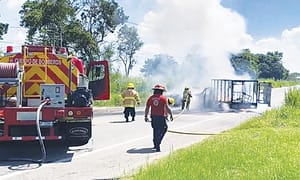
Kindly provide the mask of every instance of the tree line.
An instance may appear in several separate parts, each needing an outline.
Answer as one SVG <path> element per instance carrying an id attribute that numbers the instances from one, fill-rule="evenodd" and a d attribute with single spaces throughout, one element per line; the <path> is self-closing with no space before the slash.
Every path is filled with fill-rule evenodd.
<path id="1" fill-rule="evenodd" d="M 230 61 L 237 75 L 248 75 L 253 79 L 263 79 L 286 80 L 297 80 L 297 78 L 300 74 L 296 72 L 291 73 L 284 67 L 282 62 L 283 54 L 284 53 L 276 51 L 274 52 L 268 52 L 265 54 L 258 53 L 258 54 L 251 53 L 250 49 L 245 49 L 240 52 L 241 53 L 235 54 L 231 54 Z"/>
<path id="2" fill-rule="evenodd" d="M 252 79 L 263 79 L 286 80 L 295 80 L 300 77 L 300 73 L 294 72 L 290 74 L 288 70 L 284 67 L 282 62 L 283 54 L 284 53 L 276 51 L 274 52 L 268 52 L 265 54 L 257 54 L 251 53 L 250 49 L 244 49 L 239 53 L 230 55 L 229 60 L 233 68 L 236 75 L 241 76 L 247 76 Z M 144 65 L 140 70 L 142 74 L 146 77 L 150 77 L 159 74 L 168 78 L 168 74 L 174 74 L 182 69 L 182 65 L 179 65 L 176 61 L 174 57 L 167 55 L 163 54 L 159 54 L 154 56 L 153 58 L 149 58 L 145 61 Z M 167 72 L 165 69 L 166 65 L 168 68 Z"/>

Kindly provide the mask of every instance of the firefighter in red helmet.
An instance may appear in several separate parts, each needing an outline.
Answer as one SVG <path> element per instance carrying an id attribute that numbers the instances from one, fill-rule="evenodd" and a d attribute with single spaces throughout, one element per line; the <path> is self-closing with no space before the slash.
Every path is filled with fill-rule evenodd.
<path id="1" fill-rule="evenodd" d="M 145 122 L 149 121 L 148 116 L 150 110 L 151 124 L 151 125 L 153 129 L 153 139 L 154 147 L 158 153 L 160 150 L 160 145 L 162 140 L 164 136 L 167 131 L 168 126 L 166 120 L 169 113 L 170 115 L 170 120 L 173 121 L 173 115 L 171 110 L 168 104 L 168 98 L 162 94 L 166 91 L 166 88 L 162 85 L 158 84 L 153 87 L 154 92 L 152 96 L 149 97 L 146 104 L 145 113 Z"/>

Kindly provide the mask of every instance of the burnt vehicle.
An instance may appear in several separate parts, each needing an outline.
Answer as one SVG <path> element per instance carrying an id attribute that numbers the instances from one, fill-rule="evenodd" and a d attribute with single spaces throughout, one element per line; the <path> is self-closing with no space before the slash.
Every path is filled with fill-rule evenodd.
<path id="1" fill-rule="evenodd" d="M 222 109 L 222 106 L 225 104 L 229 106 L 229 108 L 236 109 L 258 108 L 258 103 L 266 104 L 271 107 L 271 87 L 272 89 L 271 83 L 267 82 L 260 82 L 257 80 L 242 80 L 220 79 L 212 79 L 211 83 L 211 87 L 205 88 L 201 94 L 202 107 L 208 109 Z"/>

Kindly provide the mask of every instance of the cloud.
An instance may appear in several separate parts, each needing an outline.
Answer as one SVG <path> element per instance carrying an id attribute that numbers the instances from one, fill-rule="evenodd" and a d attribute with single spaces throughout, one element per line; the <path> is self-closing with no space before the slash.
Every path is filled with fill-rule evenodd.
<path id="1" fill-rule="evenodd" d="M 300 26 L 299 26 L 288 30 L 290 29 L 286 29 L 280 34 L 282 35 L 278 38 L 268 38 L 259 40 L 253 43 L 250 48 L 252 52 L 257 53 L 261 53 L 272 52 L 276 51 L 283 52 L 283 57 L 282 61 L 285 68 L 286 68 L 291 72 L 300 72 L 300 50 Z"/>

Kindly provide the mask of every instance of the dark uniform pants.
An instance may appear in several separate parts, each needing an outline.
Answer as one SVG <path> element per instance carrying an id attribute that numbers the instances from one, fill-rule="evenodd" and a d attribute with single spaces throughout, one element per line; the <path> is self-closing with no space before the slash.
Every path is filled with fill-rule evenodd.
<path id="1" fill-rule="evenodd" d="M 125 107 L 124 111 L 124 115 L 125 119 L 129 119 L 128 118 L 130 114 L 131 116 L 134 120 L 135 114 L 136 116 L 135 108 L 133 107 Z"/>
<path id="2" fill-rule="evenodd" d="M 182 100 L 182 108 L 180 109 L 184 110 L 186 108 L 188 110 L 189 110 L 190 102 L 190 100 Z"/>
<path id="3" fill-rule="evenodd" d="M 160 149 L 160 145 L 162 140 L 164 136 L 167 131 L 168 127 L 166 121 L 166 117 L 162 116 L 151 116 L 151 125 L 153 129 L 153 140 L 154 146 L 156 149 Z"/>

